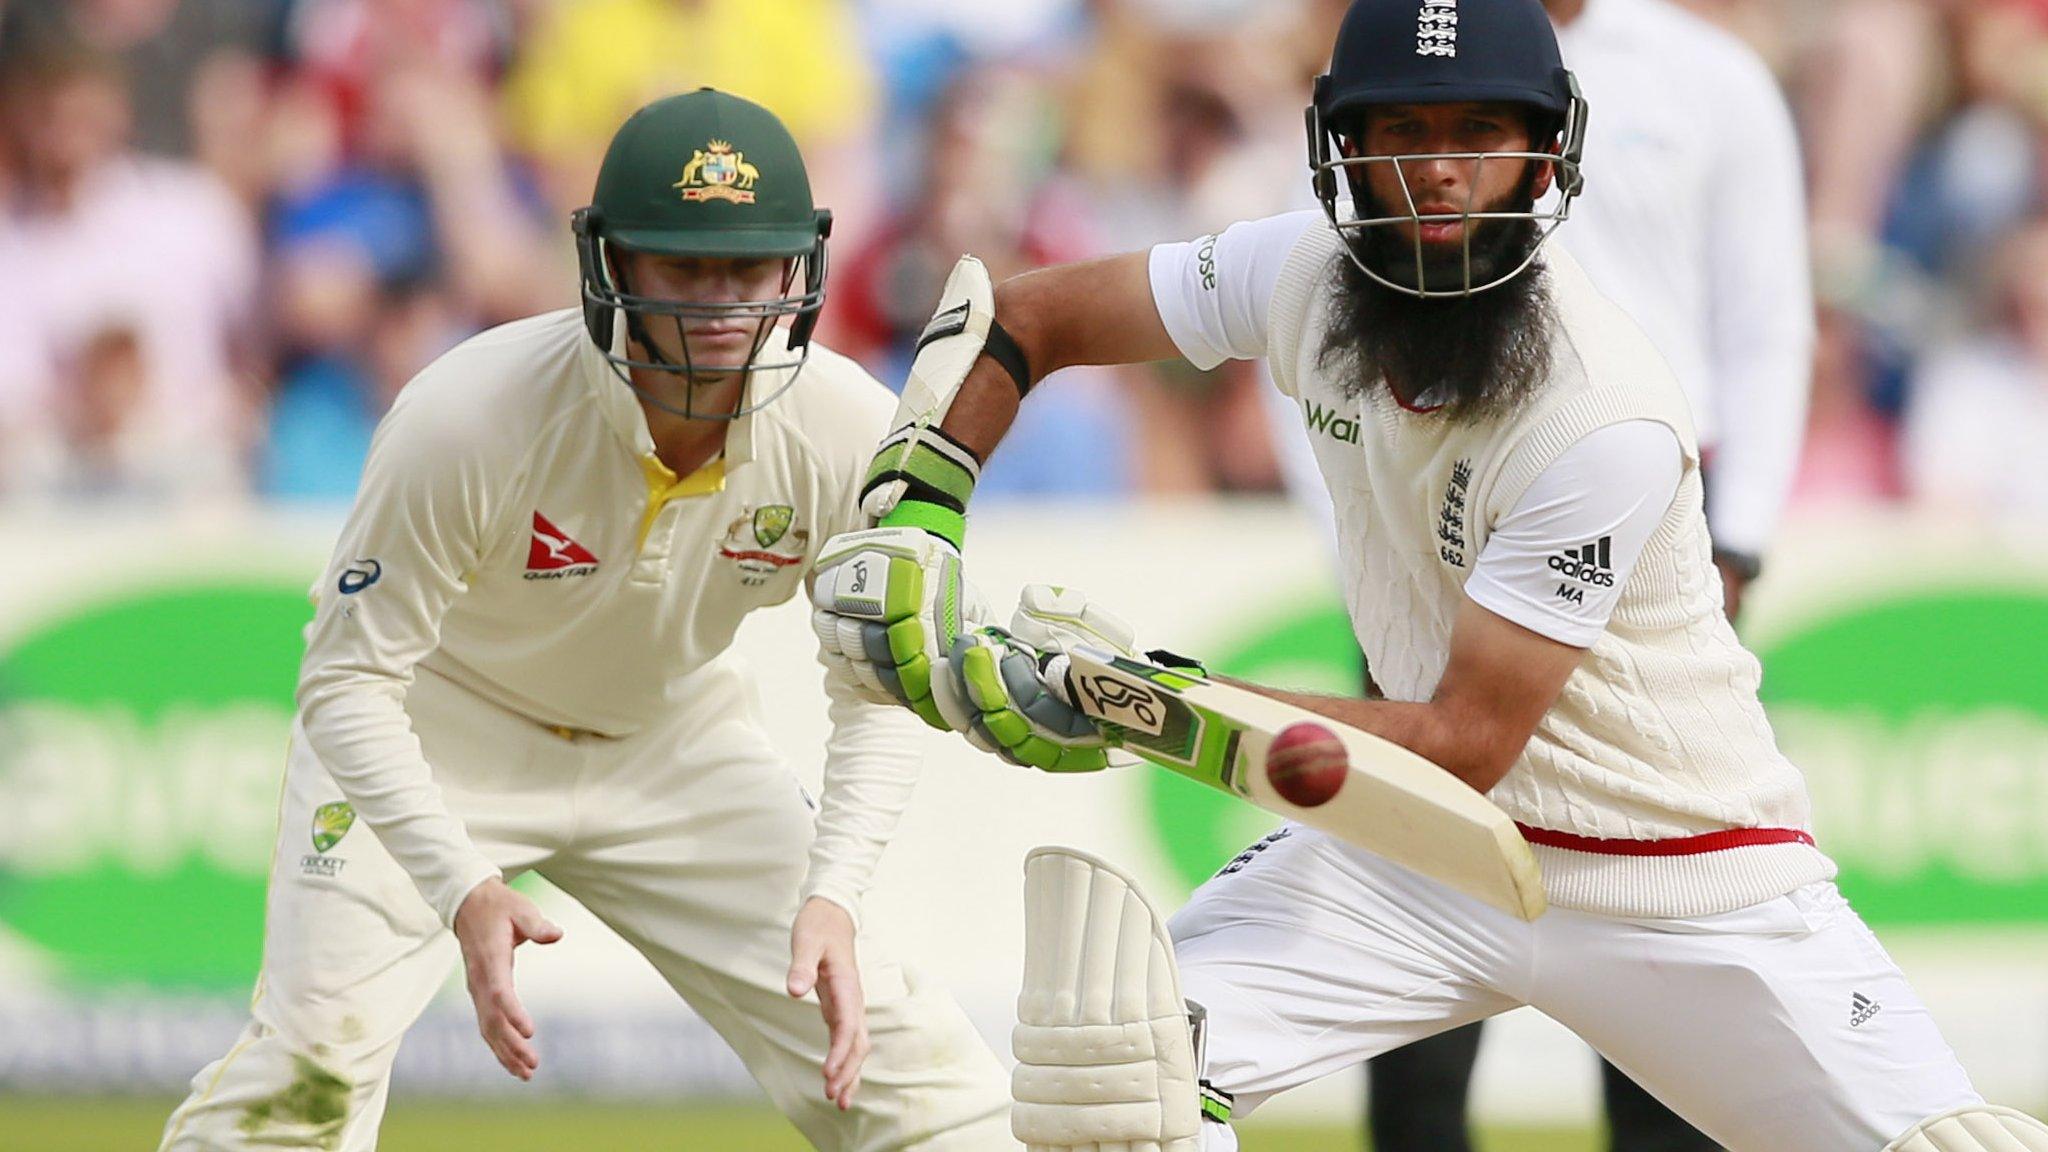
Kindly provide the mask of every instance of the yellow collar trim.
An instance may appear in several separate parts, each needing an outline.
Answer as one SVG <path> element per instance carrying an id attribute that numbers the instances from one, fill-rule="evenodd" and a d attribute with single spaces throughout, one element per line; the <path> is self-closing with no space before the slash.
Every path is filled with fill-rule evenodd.
<path id="1" fill-rule="evenodd" d="M 650 451 L 639 459 L 648 485 L 648 501 L 639 530 L 637 547 L 643 547 L 662 508 L 672 500 L 701 496 L 723 491 L 725 484 L 726 465 L 723 456 L 713 459 L 689 475 L 678 479 L 673 471 Z"/>

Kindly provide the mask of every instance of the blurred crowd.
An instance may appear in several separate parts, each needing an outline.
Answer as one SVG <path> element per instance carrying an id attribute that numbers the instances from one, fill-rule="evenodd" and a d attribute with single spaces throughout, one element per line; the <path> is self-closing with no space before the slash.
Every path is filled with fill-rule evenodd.
<path id="1" fill-rule="evenodd" d="M 763 102 L 783 117 L 805 147 L 819 201 L 836 212 L 824 339 L 894 384 L 953 257 L 972 250 L 1000 276 L 1037 265 L 1193 236 L 1236 220 L 1310 205 L 1300 113 L 1344 5 L 1342 0 L 650 0 L 0 0 L 0 501 L 347 499 L 378 417 L 416 368 L 481 327 L 576 301 L 568 213 L 587 200 L 602 147 L 623 115 L 652 97 L 709 83 Z M 2048 0 L 1687 0 L 1755 45 L 1783 81 L 1803 134 L 1822 330 L 1809 441 L 1795 502 L 1920 499 L 1980 509 L 2048 511 L 2048 260 Z M 1068 370 L 1046 384 L 989 470 L 986 491 L 1075 497 L 1278 490 L 1254 369 L 1240 365 L 1205 374 L 1183 369 Z M 1725 172 L 1725 195 L 1744 195 L 1740 165 Z"/>

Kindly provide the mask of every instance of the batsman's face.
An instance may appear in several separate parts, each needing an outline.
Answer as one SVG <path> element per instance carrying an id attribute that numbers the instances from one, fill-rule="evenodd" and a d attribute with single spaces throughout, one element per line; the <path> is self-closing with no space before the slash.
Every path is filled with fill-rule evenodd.
<path id="1" fill-rule="evenodd" d="M 1525 176 L 1532 164 L 1538 165 L 1528 189 L 1538 198 L 1550 187 L 1551 165 L 1521 156 L 1483 155 L 1489 153 L 1519 153 L 1532 151 L 1527 112 L 1511 103 L 1466 102 L 1450 104 L 1382 105 L 1367 110 L 1355 139 L 1345 140 L 1344 150 L 1348 156 L 1383 157 L 1388 159 L 1364 165 L 1364 182 L 1378 213 L 1424 217 L 1504 210 L 1523 192 Z M 1391 226 L 1403 244 L 1413 244 L 1419 235 L 1425 250 L 1459 247 L 1471 222 L 1458 220 L 1404 221 Z"/>
<path id="2" fill-rule="evenodd" d="M 768 322 L 757 318 L 716 315 L 719 307 L 776 300 L 785 290 L 792 261 L 780 257 L 747 258 L 670 256 L 641 252 L 617 252 L 618 267 L 635 294 L 663 301 L 706 308 L 703 314 L 677 318 L 652 318 L 643 325 L 646 335 L 671 362 L 690 365 L 699 374 L 745 367 Z"/>

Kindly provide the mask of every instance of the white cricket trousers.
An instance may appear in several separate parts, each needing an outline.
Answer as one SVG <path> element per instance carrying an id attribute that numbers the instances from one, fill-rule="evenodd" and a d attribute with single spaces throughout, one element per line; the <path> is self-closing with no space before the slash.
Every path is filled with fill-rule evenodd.
<path id="1" fill-rule="evenodd" d="M 715 665 L 697 676 L 671 721 L 629 738 L 565 737 L 421 669 L 406 706 L 446 800 L 480 849 L 510 876 L 533 869 L 584 905 L 646 957 L 674 989 L 729 1042 L 777 1107 L 820 1149 L 857 1151 L 1009 1149 L 1007 1075 L 955 1002 L 863 937 L 859 943 L 872 1044 L 852 1110 L 842 1113 L 823 1097 L 822 1064 L 829 1040 L 814 994 L 799 1002 L 784 991 L 791 927 L 813 833 L 813 814 L 799 784 L 758 727 L 747 688 L 731 670 Z M 374 1148 L 392 1066 L 402 1035 L 446 981 L 459 958 L 454 939 L 368 828 L 357 824 L 323 852 L 312 841 L 314 813 L 342 794 L 295 732 L 270 883 L 263 964 L 248 1025 L 229 1053 L 193 1078 L 191 1094 L 167 1122 L 164 1150 L 312 1148 L 349 1152 Z"/>
<path id="2" fill-rule="evenodd" d="M 1982 1100 L 1902 973 L 1831 883 L 1819 882 L 1746 909 L 1688 919 L 1625 919 L 1558 908 L 1527 923 L 1392 863 L 1296 825 L 1201 887 L 1171 922 L 1184 995 L 1208 1010 L 1208 1080 L 1233 1096 L 1239 1116 L 1276 1094 L 1423 1037 L 1529 1004 L 1568 1027 L 1690 1123 L 1733 1152 L 1876 1152 L 1924 1118 Z M 1237 1147 L 1227 1127 L 1204 1124 L 1209 1152 Z"/>

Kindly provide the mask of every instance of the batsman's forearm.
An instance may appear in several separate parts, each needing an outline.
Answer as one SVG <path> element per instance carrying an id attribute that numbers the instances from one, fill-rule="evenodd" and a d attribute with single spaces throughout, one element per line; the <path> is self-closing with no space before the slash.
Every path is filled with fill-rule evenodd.
<path id="1" fill-rule="evenodd" d="M 1069 366 L 1128 364 L 1179 357 L 1180 353 L 1161 321 L 1152 295 L 1147 252 L 1133 252 L 1085 262 L 1041 269 L 1010 278 L 994 289 L 995 319 L 1019 346 L 1029 366 L 1031 383 Z M 1021 399 L 1017 382 L 985 355 L 968 375 L 940 427 L 985 462 L 1013 422 Z"/>
<path id="2" fill-rule="evenodd" d="M 1454 717 L 1438 704 L 1336 697 L 1289 691 L 1233 680 L 1227 682 L 1311 711 L 1391 741 L 1426 758 L 1484 795 L 1508 773 L 1522 744 L 1503 756 L 1502 741 L 1493 737 L 1487 726 L 1468 717 Z"/>
<path id="3" fill-rule="evenodd" d="M 1022 398 L 1008 374 L 985 356 L 969 374 L 941 425 L 941 430 L 972 453 L 984 465 L 1015 420 Z"/>

